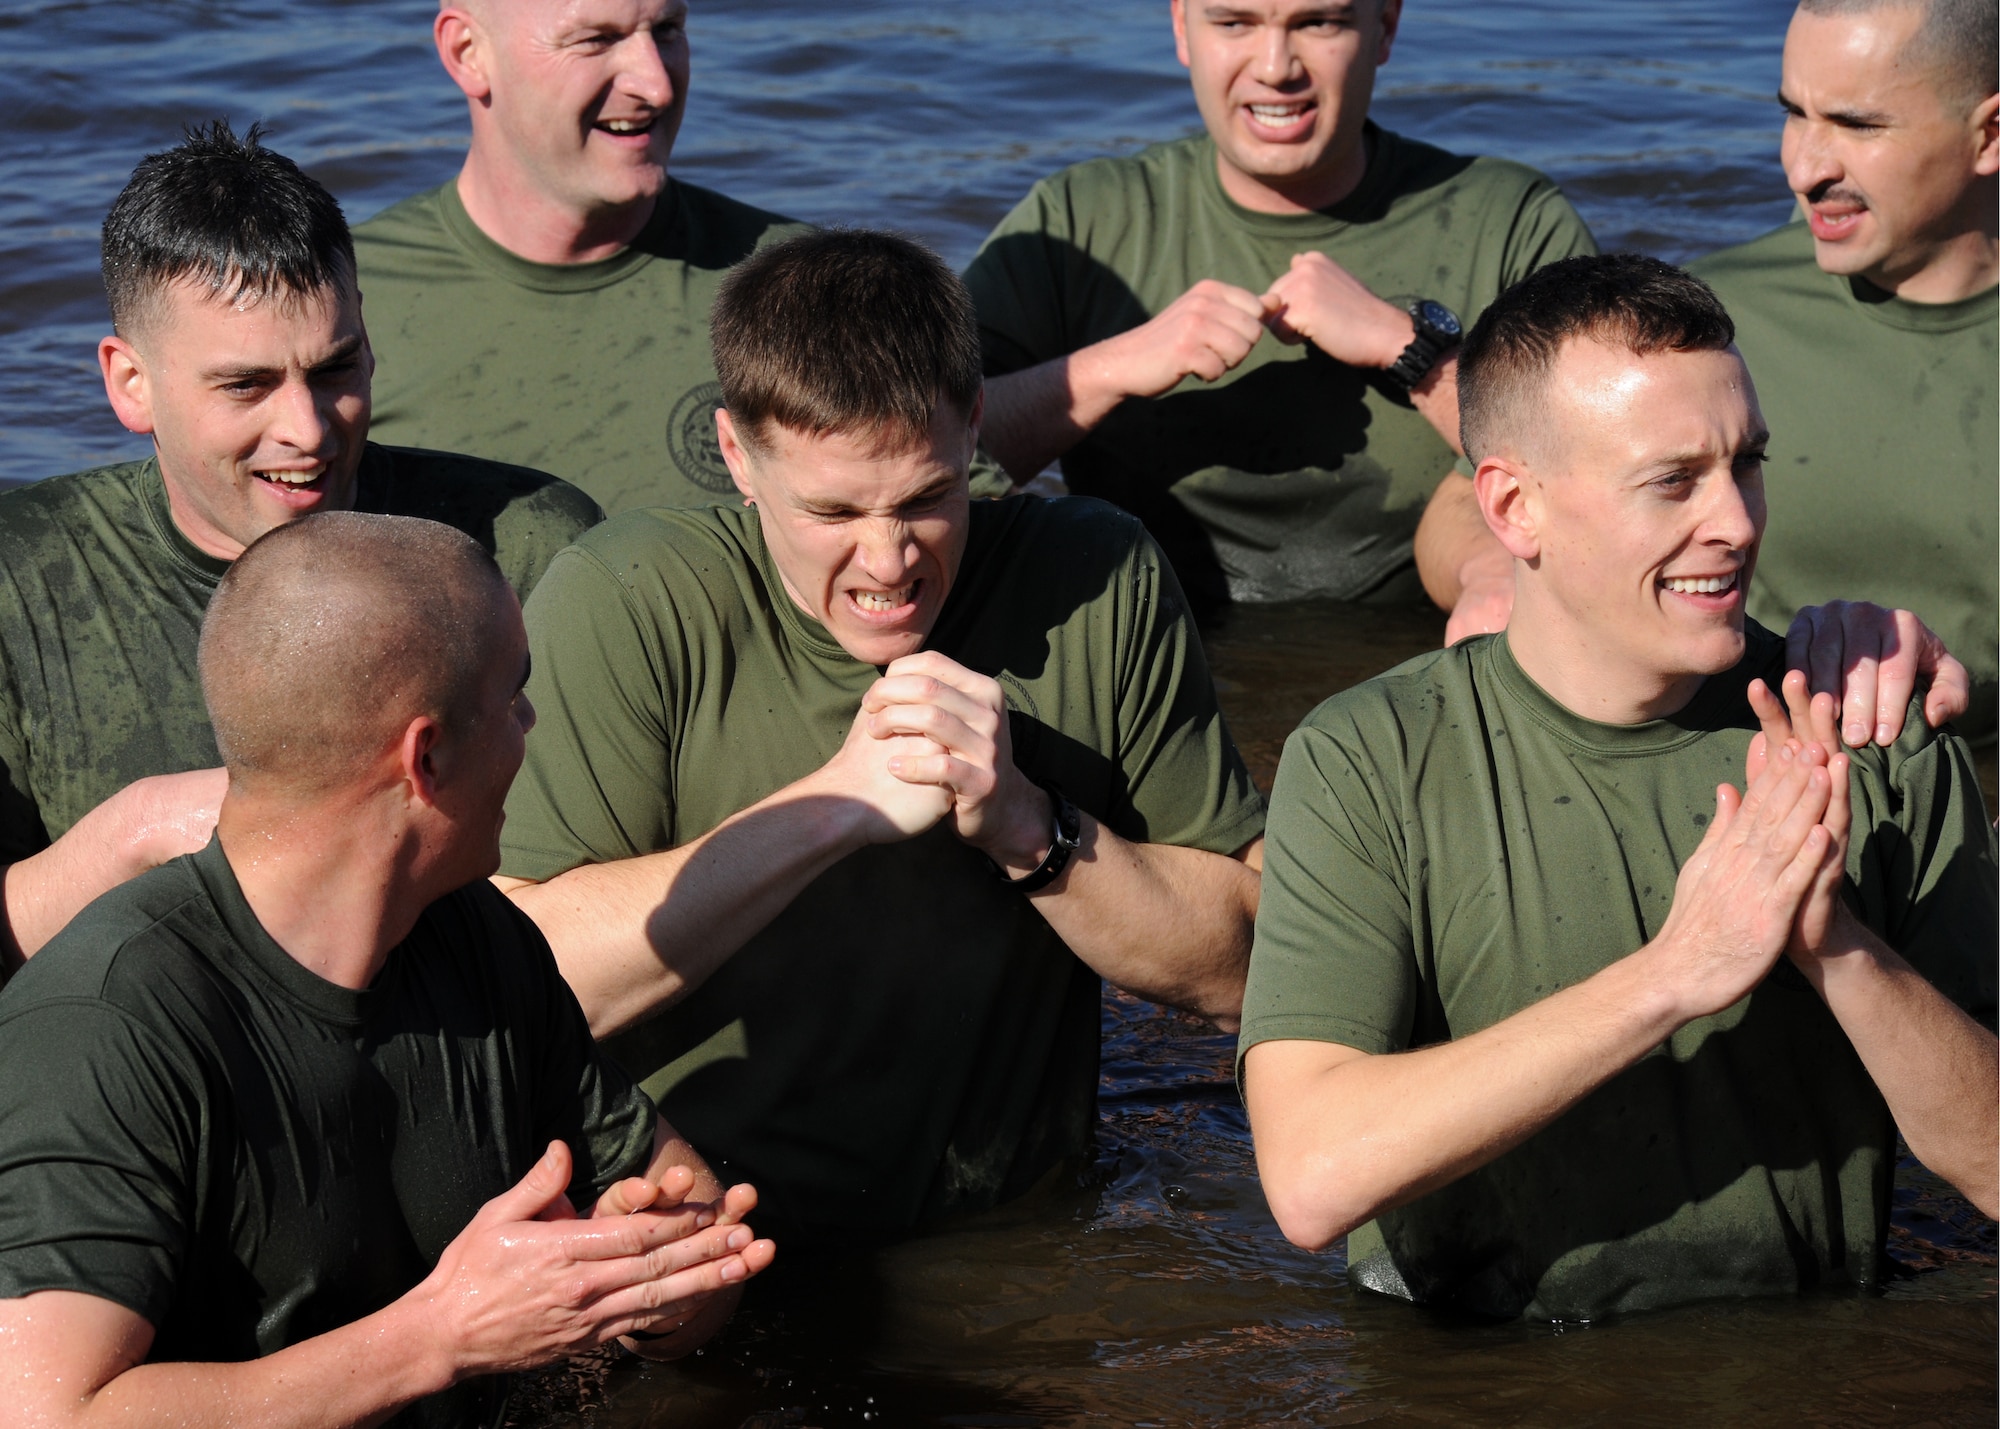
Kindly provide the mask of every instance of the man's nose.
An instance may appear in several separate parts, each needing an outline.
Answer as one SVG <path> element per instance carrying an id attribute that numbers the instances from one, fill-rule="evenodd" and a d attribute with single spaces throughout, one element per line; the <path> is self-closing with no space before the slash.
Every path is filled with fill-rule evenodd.
<path id="1" fill-rule="evenodd" d="M 867 521 L 861 533 L 858 550 L 859 563 L 870 578 L 888 586 L 898 585 L 919 560 L 920 554 L 907 524 L 899 520 Z"/>
<path id="2" fill-rule="evenodd" d="M 1295 79 L 1300 68 L 1292 31 L 1288 25 L 1272 24 L 1264 27 L 1255 66 L 1256 78 L 1261 82 L 1275 87 Z"/>
<path id="3" fill-rule="evenodd" d="M 1765 506 L 1761 480 L 1748 481 L 1733 479 L 1714 483 L 1709 506 L 1703 514 L 1701 538 L 1705 543 L 1740 550 L 1746 549 L 1756 541 L 1764 524 Z"/>
<path id="4" fill-rule="evenodd" d="M 1807 195 L 1844 177 L 1844 171 L 1833 151 L 1823 125 L 1801 116 L 1787 116 L 1781 143 L 1781 159 L 1790 189 L 1797 194 Z"/>
<path id="5" fill-rule="evenodd" d="M 276 418 L 269 435 L 282 444 L 305 453 L 319 455 L 333 426 L 327 409 L 336 399 L 334 395 L 315 391 L 312 382 L 300 379 L 286 380 L 275 396 Z"/>
<path id="6" fill-rule="evenodd" d="M 661 41 L 649 30 L 641 30 L 629 37 L 622 49 L 621 86 L 630 96 L 655 109 L 667 109 L 675 98 L 674 82 L 660 48 Z"/>

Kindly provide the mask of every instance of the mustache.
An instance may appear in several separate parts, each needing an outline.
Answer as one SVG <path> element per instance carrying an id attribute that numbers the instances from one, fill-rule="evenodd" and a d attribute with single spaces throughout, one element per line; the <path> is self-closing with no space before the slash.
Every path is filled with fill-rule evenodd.
<path id="1" fill-rule="evenodd" d="M 1829 202 L 1846 203 L 1868 208 L 1868 202 L 1862 194 L 1850 188 L 1841 186 L 1836 181 L 1828 180 L 1808 191 L 1805 196 L 1809 204 Z"/>

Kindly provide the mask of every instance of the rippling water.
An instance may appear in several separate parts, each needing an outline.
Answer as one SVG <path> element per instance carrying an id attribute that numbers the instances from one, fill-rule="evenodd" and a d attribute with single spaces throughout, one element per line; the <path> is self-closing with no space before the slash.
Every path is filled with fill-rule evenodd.
<path id="1" fill-rule="evenodd" d="M 720 1342 L 686 1369 L 586 1364 L 528 1385 L 520 1420 L 750 1427 L 923 1422 L 955 1425 L 1325 1423 L 1991 1422 L 1995 1390 L 1994 1227 L 1916 1169 L 1905 1168 L 1894 1249 L 1917 1273 L 1886 1296 L 1703 1306 L 1579 1332 L 1453 1325 L 1347 1289 L 1340 1256 L 1297 1253 L 1277 1236 L 1256 1186 L 1242 1114 L 1229 1081 L 1232 1041 L 1155 1008 L 1108 997 L 1100 1154 L 1092 1175 L 994 1217 L 875 1257 L 785 1267 Z M 144 450 L 105 409 L 92 353 L 107 323 L 96 275 L 98 223 L 138 157 L 175 141 L 182 123 L 217 115 L 269 123 L 273 142 L 332 186 L 354 221 L 455 172 L 466 133 L 462 101 L 435 63 L 422 0 L 289 0 L 289 4 L 0 2 L 0 478 L 33 479 Z M 935 0 L 693 0 L 694 88 L 675 167 L 689 177 L 804 219 L 893 225 L 923 235 L 958 263 L 1035 178 L 1063 164 L 1189 131 L 1197 122 L 1158 0 L 1019 0 L 997 6 Z M 1375 111 L 1387 125 L 1451 148 L 1499 153 L 1538 165 L 1560 181 L 1604 243 L 1683 258 L 1755 235 L 1789 212 L 1775 158 L 1777 66 L 1788 0 L 1412 2 Z M 1265 781 L 1284 734 L 1317 699 L 1437 641 L 1431 615 L 1306 606 L 1242 613 L 1213 640 L 1225 703 Z"/>

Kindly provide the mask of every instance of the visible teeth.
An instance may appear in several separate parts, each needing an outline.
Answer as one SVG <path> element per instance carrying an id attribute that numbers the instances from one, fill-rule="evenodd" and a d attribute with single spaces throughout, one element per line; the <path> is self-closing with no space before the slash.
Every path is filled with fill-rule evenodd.
<path id="1" fill-rule="evenodd" d="M 1258 119 L 1269 124 L 1276 125 L 1294 121 L 1304 112 L 1304 106 L 1288 105 L 1264 105 L 1252 104 L 1248 107 Z"/>
<path id="2" fill-rule="evenodd" d="M 643 132 L 650 127 L 651 120 L 604 120 L 601 125 L 612 132 L 622 134 Z"/>
<path id="3" fill-rule="evenodd" d="M 886 612 L 900 607 L 908 603 L 915 587 L 908 586 L 889 592 L 853 591 L 852 596 L 858 606 L 865 610 L 876 612 Z"/>
<path id="4" fill-rule="evenodd" d="M 317 479 L 321 473 L 317 471 L 257 471 L 255 475 L 268 480 L 284 484 L 297 485 L 310 484 Z"/>
<path id="5" fill-rule="evenodd" d="M 1735 587 L 1737 575 L 1732 573 L 1726 576 L 1701 578 L 1666 578 L 1663 583 L 1668 590 L 1680 593 L 1718 593 Z"/>

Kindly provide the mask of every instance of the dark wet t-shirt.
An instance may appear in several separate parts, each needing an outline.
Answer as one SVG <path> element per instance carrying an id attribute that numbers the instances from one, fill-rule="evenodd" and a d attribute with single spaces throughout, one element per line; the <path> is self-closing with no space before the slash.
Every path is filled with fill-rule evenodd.
<path id="1" fill-rule="evenodd" d="M 985 859 L 941 825 L 912 840 L 862 849 L 835 863 L 682 1002 L 606 1044 L 705 1156 L 760 1189 L 760 1227 L 789 1238 L 902 1232 L 931 1217 L 1006 1200 L 1088 1144 L 1095 1108 L 1100 984 L 1027 899 L 995 880 Z M 637 511 L 613 518 L 558 558 L 527 608 L 538 722 L 508 804 L 502 871 L 533 880 L 682 845 L 824 764 L 838 751 L 878 670 L 853 658 L 784 592 L 753 510 Z M 1172 576 L 1136 521 L 1096 501 L 1024 498 L 974 503 L 964 562 L 927 647 L 1000 681 L 1008 700 L 1015 762 L 1129 839 L 1233 853 L 1262 831 L 1262 805 L 1223 723 L 1201 645 Z"/>
<path id="2" fill-rule="evenodd" d="M 219 765 L 196 664 L 201 620 L 228 562 L 200 552 L 174 525 L 156 461 L 148 459 L 49 479 L 0 495 L 0 864 L 38 853 L 109 796 L 137 778 Z M 369 444 L 360 469 L 355 506 L 361 511 L 428 518 L 464 530 L 486 547 L 523 600 L 554 554 L 602 517 L 583 492 L 542 473 L 465 457 Z"/>
<path id="3" fill-rule="evenodd" d="M 1756 729 L 1744 687 L 1783 674 L 1782 641 L 1753 624 L 1745 659 L 1674 717 L 1634 726 L 1603 725 L 1571 714 L 1525 676 L 1503 636 L 1477 638 L 1406 664 L 1322 704 L 1289 739 L 1277 778 L 1241 1042 L 1325 1040 L 1379 1055 L 1471 1035 L 1599 971 L 1654 938 L 1672 906 L 1678 872 L 1703 837 L 1719 782 L 1741 786 L 1744 755 Z M 1896 1135 L 1887 1106 L 1832 1014 L 1797 969 L 1785 961 L 1734 1007 L 1695 1021 L 1501 1158 L 1356 1230 L 1349 1238 L 1350 1275 L 1368 1287 L 1488 1314 L 1581 1318 L 1690 1300 L 1876 1281 L 1886 1232 Z M 1965 742 L 1930 731 L 1914 709 L 1898 744 L 1855 754 L 1848 896 L 1864 920 L 1955 1002 L 1991 1024 L 1995 992 L 1995 849 Z"/>
<path id="4" fill-rule="evenodd" d="M 1370 162 L 1356 191 L 1322 213 L 1272 216 L 1242 208 L 1221 189 L 1214 142 L 1205 134 L 1074 166 L 1038 183 L 988 238 L 964 275 L 978 308 L 988 375 L 1016 372 L 1139 327 L 1204 278 L 1263 293 L 1302 251 L 1324 252 L 1380 296 L 1404 305 L 1425 297 L 1452 307 L 1468 328 L 1499 292 L 1548 261 L 1597 250 L 1586 226 L 1550 179 L 1511 161 L 1456 155 L 1369 125 Z M 1076 492 L 1108 499 L 1143 517 L 1195 600 L 1272 601 L 1306 597 L 1419 599 L 1411 543 L 1426 501 L 1455 458 L 1442 436 L 1376 373 L 1340 364 L 1309 343 L 1289 347 L 1265 335 L 1241 365 L 1212 384 L 1190 377 L 1162 397 L 1126 400 L 1062 458 L 1064 477 Z"/>
<path id="5" fill-rule="evenodd" d="M 113 1300 L 153 1325 L 152 1362 L 240 1361 L 262 1356 L 372 1314 L 418 1284 L 483 1203 L 517 1183 L 553 1139 L 566 1141 L 576 1157 L 570 1198 L 580 1206 L 651 1160 L 654 1107 L 593 1045 L 583 1016 L 536 927 L 483 880 L 428 907 L 368 990 L 347 990 L 309 973 L 269 937 L 244 898 L 219 840 L 105 894 L 86 909 L 0 992 L 0 1298 L 61 1289 Z M 494 1422 L 505 1382 L 476 1380 L 411 1408 L 400 1422 L 453 1426 Z"/>

